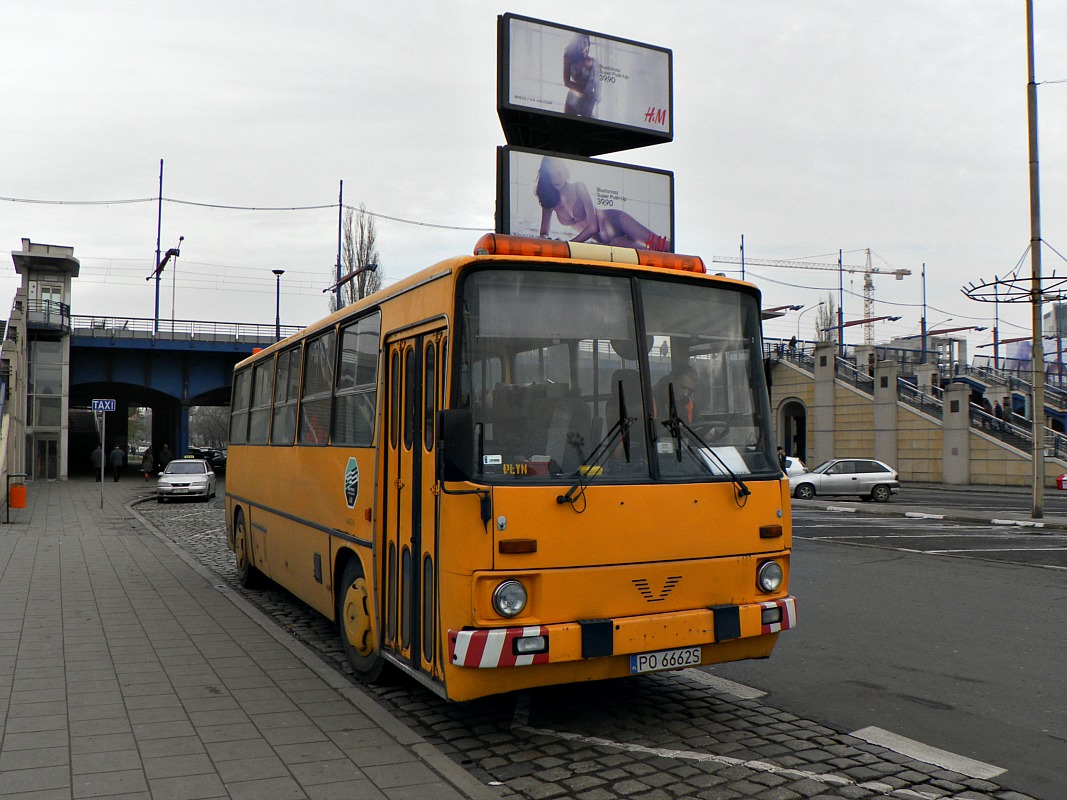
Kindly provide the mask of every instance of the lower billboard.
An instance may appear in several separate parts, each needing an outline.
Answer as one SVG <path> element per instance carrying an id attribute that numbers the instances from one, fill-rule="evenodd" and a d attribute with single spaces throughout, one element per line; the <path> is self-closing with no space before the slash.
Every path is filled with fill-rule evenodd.
<path id="1" fill-rule="evenodd" d="M 497 233 L 603 244 L 649 250 L 674 251 L 674 177 L 672 172 L 606 161 L 565 156 L 556 153 L 502 146 L 498 151 Z"/>

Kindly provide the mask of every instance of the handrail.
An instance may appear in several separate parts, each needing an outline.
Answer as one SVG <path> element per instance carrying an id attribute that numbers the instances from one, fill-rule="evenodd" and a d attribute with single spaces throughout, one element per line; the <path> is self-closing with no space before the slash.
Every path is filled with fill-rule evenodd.
<path id="1" fill-rule="evenodd" d="M 218 322 L 195 320 L 159 320 L 157 333 L 153 333 L 157 323 L 152 319 L 77 315 L 70 317 L 72 334 L 79 335 L 111 337 L 129 335 L 139 338 L 148 337 L 168 339 L 179 337 L 264 341 L 273 342 L 276 338 L 276 326 L 272 324 L 233 322 Z M 303 326 L 281 326 L 281 333 L 283 338 L 303 330 Z"/>
<path id="2" fill-rule="evenodd" d="M 835 374 L 843 380 L 864 392 L 873 395 L 874 389 L 874 380 L 873 376 L 859 369 L 847 359 L 837 356 L 835 362 Z"/>

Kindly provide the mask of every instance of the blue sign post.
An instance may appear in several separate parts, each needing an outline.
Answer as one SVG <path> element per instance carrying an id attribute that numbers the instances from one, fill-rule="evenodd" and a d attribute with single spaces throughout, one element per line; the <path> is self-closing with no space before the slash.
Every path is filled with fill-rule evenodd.
<path id="1" fill-rule="evenodd" d="M 105 473 L 104 466 L 107 461 L 107 451 L 103 448 L 106 441 L 106 417 L 102 412 L 114 412 L 116 408 L 116 403 L 115 399 L 93 399 L 91 402 L 91 408 L 94 413 L 101 412 L 101 439 L 100 443 L 101 455 L 100 474 L 99 478 L 100 488 L 100 508 L 103 509 L 103 489 Z"/>

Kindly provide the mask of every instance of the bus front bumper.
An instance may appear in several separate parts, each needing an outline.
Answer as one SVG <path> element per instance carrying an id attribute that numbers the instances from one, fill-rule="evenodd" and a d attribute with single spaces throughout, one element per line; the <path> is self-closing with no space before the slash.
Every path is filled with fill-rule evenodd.
<path id="1" fill-rule="evenodd" d="M 796 602 L 794 597 L 788 596 L 777 600 L 743 605 L 727 605 L 669 613 L 609 619 L 584 620 L 561 624 L 449 630 L 449 657 L 454 666 L 476 668 L 496 668 L 570 662 L 586 659 L 697 647 L 774 634 L 796 627 Z"/>

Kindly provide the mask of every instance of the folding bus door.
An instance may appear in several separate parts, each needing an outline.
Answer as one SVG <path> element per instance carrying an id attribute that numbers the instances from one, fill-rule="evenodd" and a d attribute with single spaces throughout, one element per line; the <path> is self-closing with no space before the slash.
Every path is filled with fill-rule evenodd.
<path id="1" fill-rule="evenodd" d="M 439 674 L 436 653 L 436 504 L 434 500 L 434 422 L 441 395 L 441 349 L 444 338 L 443 330 L 431 330 L 407 338 L 391 340 L 388 345 L 389 402 L 386 440 L 385 533 L 382 566 L 384 646 L 416 670 Z"/>

